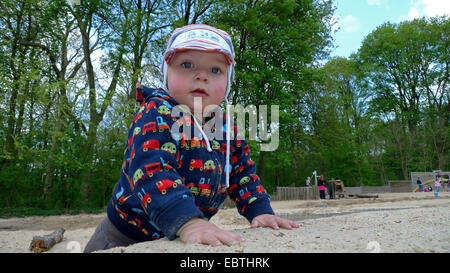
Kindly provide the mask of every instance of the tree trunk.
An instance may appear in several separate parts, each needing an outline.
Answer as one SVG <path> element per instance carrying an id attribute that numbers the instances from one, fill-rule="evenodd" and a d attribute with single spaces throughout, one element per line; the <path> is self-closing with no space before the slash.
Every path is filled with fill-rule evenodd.
<path id="1" fill-rule="evenodd" d="M 63 130 L 63 122 L 62 108 L 59 98 L 57 102 L 57 110 L 54 131 L 52 137 L 52 142 L 47 165 L 46 170 L 46 174 L 44 182 L 43 197 L 44 202 L 53 186 L 56 156 L 59 152 L 60 143 L 59 142 L 59 136 Z"/>

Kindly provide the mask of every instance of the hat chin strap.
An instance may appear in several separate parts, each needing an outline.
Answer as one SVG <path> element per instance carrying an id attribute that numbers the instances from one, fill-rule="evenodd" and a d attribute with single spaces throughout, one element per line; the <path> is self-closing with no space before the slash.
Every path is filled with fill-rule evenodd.
<path id="1" fill-rule="evenodd" d="M 165 88 L 165 90 L 169 92 L 167 77 L 168 79 L 168 64 L 163 60 L 162 68 L 163 76 L 163 88 Z"/>
<path id="2" fill-rule="evenodd" d="M 231 120 L 230 111 L 231 105 L 228 100 L 229 93 L 230 93 L 232 73 L 233 73 L 233 66 L 231 65 L 229 66 L 228 67 L 228 79 L 227 88 L 225 96 L 226 108 L 226 144 L 227 148 L 226 153 L 226 188 L 229 188 L 229 181 L 231 168 L 230 161 L 230 151 L 231 129 Z"/>

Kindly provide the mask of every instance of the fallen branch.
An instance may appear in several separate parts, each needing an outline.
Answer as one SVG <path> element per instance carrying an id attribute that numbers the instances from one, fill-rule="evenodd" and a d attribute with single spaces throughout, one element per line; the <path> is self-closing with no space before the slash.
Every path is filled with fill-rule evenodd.
<path id="1" fill-rule="evenodd" d="M 30 245 L 29 249 L 34 251 L 35 253 L 39 253 L 47 251 L 56 244 L 62 241 L 64 232 L 65 232 L 65 229 L 61 228 L 61 229 L 57 230 L 50 234 L 42 236 L 34 236 L 30 244 Z"/>

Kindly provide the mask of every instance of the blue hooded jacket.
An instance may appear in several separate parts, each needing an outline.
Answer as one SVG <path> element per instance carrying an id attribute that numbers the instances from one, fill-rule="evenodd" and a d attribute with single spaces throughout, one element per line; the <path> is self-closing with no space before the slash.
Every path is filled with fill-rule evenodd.
<path id="1" fill-rule="evenodd" d="M 255 163 L 251 160 L 248 145 L 245 140 L 231 139 L 232 167 L 228 189 L 225 182 L 226 150 L 225 132 L 222 140 L 205 140 L 194 128 L 193 117 L 189 115 L 171 116 L 172 108 L 179 104 L 163 89 L 153 89 L 138 85 L 136 98 L 140 105 L 135 114 L 129 130 L 120 179 L 117 183 L 107 207 L 107 214 L 109 219 L 119 231 L 135 241 L 145 241 L 159 239 L 166 235 L 170 240 L 176 239 L 176 233 L 181 226 L 194 217 L 199 217 L 208 220 L 217 213 L 227 195 L 236 203 L 238 212 L 251 222 L 254 217 L 263 214 L 274 214 L 270 204 L 270 197 L 260 183 L 259 177 L 255 174 L 256 168 Z M 172 134 L 171 129 L 175 122 L 181 125 L 180 134 Z M 184 128 L 190 129 L 192 138 L 186 138 Z M 237 127 L 233 126 L 235 135 Z M 223 116 L 223 124 L 227 124 Z"/>

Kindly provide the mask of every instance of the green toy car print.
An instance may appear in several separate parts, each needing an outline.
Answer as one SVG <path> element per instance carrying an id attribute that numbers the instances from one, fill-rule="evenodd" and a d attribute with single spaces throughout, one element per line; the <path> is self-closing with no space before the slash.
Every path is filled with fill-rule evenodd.
<path id="1" fill-rule="evenodd" d="M 170 153 L 174 156 L 176 155 L 176 148 L 175 144 L 174 144 L 170 142 L 167 142 L 163 144 L 160 149 L 166 151 Z"/>

